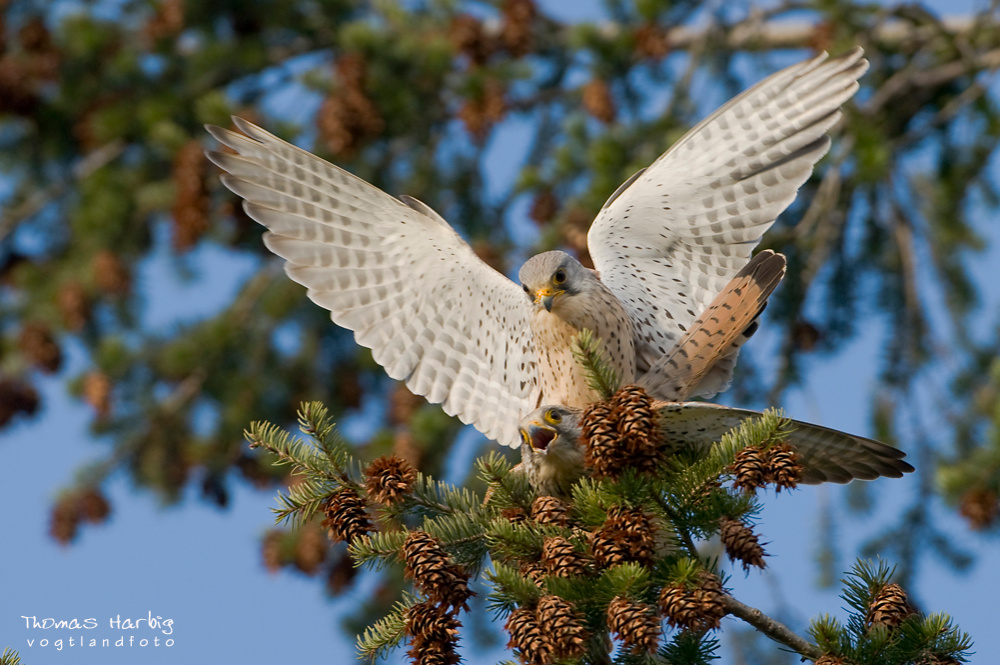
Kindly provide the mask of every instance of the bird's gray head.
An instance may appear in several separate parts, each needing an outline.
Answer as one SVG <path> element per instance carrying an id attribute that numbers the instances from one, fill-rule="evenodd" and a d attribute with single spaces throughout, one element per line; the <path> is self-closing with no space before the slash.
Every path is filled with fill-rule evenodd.
<path id="1" fill-rule="evenodd" d="M 528 446 L 533 454 L 549 456 L 566 454 L 570 452 L 575 453 L 579 450 L 580 422 L 580 410 L 561 406 L 547 405 L 538 408 L 520 420 L 519 429 L 523 446 Z"/>
<path id="2" fill-rule="evenodd" d="M 597 279 L 595 275 L 567 253 L 560 251 L 550 251 L 535 256 L 524 263 L 519 272 L 519 280 L 526 294 L 530 297 L 537 308 L 544 308 L 549 311 L 559 307 L 570 298 L 588 290 Z"/>

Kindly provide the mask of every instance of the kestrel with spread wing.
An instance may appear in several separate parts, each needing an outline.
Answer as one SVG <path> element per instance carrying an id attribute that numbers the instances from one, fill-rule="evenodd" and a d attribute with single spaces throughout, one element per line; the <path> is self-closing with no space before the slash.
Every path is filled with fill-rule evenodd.
<path id="1" fill-rule="evenodd" d="M 625 384 L 639 380 L 683 338 L 698 317 L 745 265 L 764 232 L 791 202 L 831 143 L 827 133 L 840 120 L 840 106 L 854 94 L 867 65 L 859 49 L 832 60 L 823 54 L 772 75 L 715 111 L 648 167 L 628 180 L 608 200 L 588 232 L 588 246 L 597 271 L 590 271 L 565 252 L 546 252 L 527 261 L 519 273 L 520 286 L 486 265 L 439 214 L 412 198 L 397 199 L 339 168 L 243 120 L 233 119 L 240 133 L 210 126 L 211 135 L 236 153 L 209 152 L 210 159 L 224 170 L 223 184 L 245 199 L 246 213 L 266 227 L 265 245 L 286 260 L 287 275 L 307 287 L 309 298 L 330 311 L 333 322 L 351 330 L 389 375 L 498 442 L 519 446 L 518 420 L 544 403 L 581 407 L 597 398 L 572 355 L 571 342 L 584 328 L 593 331 Z M 714 362 L 696 373 L 697 384 L 684 387 L 693 395 L 712 395 L 728 386 L 741 341 L 738 336 Z M 654 397 L 669 399 L 670 380 L 649 386 Z"/>

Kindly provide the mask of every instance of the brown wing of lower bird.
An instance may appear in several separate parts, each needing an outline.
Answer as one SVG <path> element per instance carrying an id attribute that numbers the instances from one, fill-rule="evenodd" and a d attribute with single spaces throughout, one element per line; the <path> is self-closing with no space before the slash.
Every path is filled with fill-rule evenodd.
<path id="1" fill-rule="evenodd" d="M 687 399 L 716 362 L 752 333 L 756 320 L 766 305 L 767 299 L 784 276 L 786 264 L 785 256 L 764 249 L 756 255 L 733 278 L 709 305 L 671 352 L 657 361 L 641 378 L 637 383 L 657 399 L 676 401 Z"/>
<path id="2" fill-rule="evenodd" d="M 786 440 L 795 450 L 803 467 L 803 484 L 818 484 L 823 482 L 846 483 L 853 479 L 871 480 L 880 477 L 899 477 L 915 469 L 903 460 L 905 453 L 884 443 L 832 429 L 799 421 L 791 420 L 794 429 Z M 654 405 L 661 414 L 660 427 L 668 443 L 675 442 L 678 448 L 705 446 L 706 450 L 726 433 L 747 419 L 761 416 L 759 412 L 699 402 L 679 402 Z"/>

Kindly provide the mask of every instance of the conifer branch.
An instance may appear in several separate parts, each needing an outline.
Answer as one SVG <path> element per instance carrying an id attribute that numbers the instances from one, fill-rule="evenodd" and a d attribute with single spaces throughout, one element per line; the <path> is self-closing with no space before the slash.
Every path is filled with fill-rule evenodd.
<path id="1" fill-rule="evenodd" d="M 584 329 L 573 340 L 571 347 L 574 358 L 586 371 L 588 386 L 594 390 L 605 400 L 610 399 L 620 386 L 621 378 L 608 360 L 601 341 L 590 329 Z"/>
<path id="2" fill-rule="evenodd" d="M 390 613 L 366 628 L 362 635 L 358 636 L 357 643 L 358 654 L 371 661 L 375 661 L 400 644 L 405 637 L 406 629 L 406 618 L 407 610 L 418 602 L 417 598 L 409 594 L 404 593 L 404 599 L 396 603 Z"/>
<path id="3" fill-rule="evenodd" d="M 814 660 L 822 656 L 822 651 L 817 647 L 795 633 L 785 625 L 773 619 L 757 609 L 743 603 L 728 594 L 724 594 L 722 600 L 726 610 L 730 613 L 746 622 L 773 640 L 787 646 L 802 655 Z"/>

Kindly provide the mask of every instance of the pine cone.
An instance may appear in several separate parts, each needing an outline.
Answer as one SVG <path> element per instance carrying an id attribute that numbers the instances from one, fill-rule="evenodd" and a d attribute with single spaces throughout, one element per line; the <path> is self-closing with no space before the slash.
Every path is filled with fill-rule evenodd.
<path id="1" fill-rule="evenodd" d="M 565 578 L 587 574 L 588 570 L 586 557 L 575 550 L 573 544 L 565 538 L 556 536 L 545 539 L 541 557 L 541 562 L 552 575 Z"/>
<path id="2" fill-rule="evenodd" d="M 456 665 L 461 661 L 455 649 L 457 642 L 460 624 L 454 614 L 448 612 L 442 607 L 426 601 L 412 606 L 407 610 L 405 631 L 411 638 L 411 646 L 407 653 L 412 658 L 415 665 Z"/>
<path id="3" fill-rule="evenodd" d="M 569 507 L 567 503 L 556 497 L 552 496 L 537 496 L 534 501 L 531 508 L 531 517 L 540 524 L 547 525 L 566 526 L 568 523 L 568 515 Z"/>
<path id="4" fill-rule="evenodd" d="M 316 122 L 320 137 L 332 153 L 351 157 L 366 140 L 379 136 L 384 129 L 385 123 L 378 108 L 365 90 L 368 68 L 366 58 L 358 54 L 345 54 L 338 59 L 335 68 L 341 86 L 323 101 L 318 112 Z"/>
<path id="5" fill-rule="evenodd" d="M 327 550 L 327 544 L 322 536 L 321 532 L 310 523 L 302 526 L 297 533 L 293 563 L 296 569 L 305 574 L 311 576 L 317 573 L 326 558 Z"/>
<path id="6" fill-rule="evenodd" d="M 891 583 L 884 586 L 874 597 L 871 602 L 866 619 L 866 625 L 870 627 L 876 625 L 883 625 L 891 629 L 897 628 L 912 612 L 909 606 L 906 593 L 898 584 Z"/>
<path id="7" fill-rule="evenodd" d="M 552 647 L 545 632 L 537 619 L 536 612 L 522 606 L 512 612 L 505 625 L 505 629 L 511 637 L 506 647 L 518 650 L 520 661 L 528 665 L 544 665 L 550 661 L 552 653 Z"/>
<path id="8" fill-rule="evenodd" d="M 582 92 L 582 105 L 588 113 L 605 124 L 611 124 L 616 118 L 616 109 L 610 88 L 605 80 L 600 78 L 595 78 L 585 85 Z"/>
<path id="9" fill-rule="evenodd" d="M 644 565 L 650 565 L 654 560 L 656 547 L 655 528 L 650 517 L 639 509 L 625 509 L 617 507 L 609 511 L 608 518 L 599 530 L 595 532 L 591 540 L 591 548 L 595 561 L 602 567 L 612 566 L 625 561 L 634 561 Z"/>
<path id="10" fill-rule="evenodd" d="M 487 80 L 476 96 L 469 98 L 459 110 L 458 115 L 465 125 L 468 132 L 478 141 L 485 139 L 494 125 L 504 118 L 507 108 L 507 103 L 505 97 L 505 91 L 501 82 L 494 80 Z"/>
<path id="11" fill-rule="evenodd" d="M 19 349 L 28 361 L 46 373 L 54 373 L 59 370 L 62 360 L 61 351 L 47 325 L 37 322 L 26 322 L 21 330 L 18 342 Z"/>
<path id="12" fill-rule="evenodd" d="M 0 379 L 0 428 L 5 427 L 18 413 L 24 413 L 29 416 L 35 413 L 39 404 L 39 396 L 35 388 L 28 384 L 18 380 Z"/>
<path id="13" fill-rule="evenodd" d="M 620 389 L 612 398 L 612 410 L 617 416 L 617 427 L 623 445 L 629 456 L 628 466 L 632 467 L 644 472 L 653 472 L 661 461 L 660 439 L 658 431 L 656 411 L 652 408 L 652 399 L 640 386 L 630 385 Z"/>
<path id="14" fill-rule="evenodd" d="M 205 183 L 208 166 L 207 158 L 204 153 L 204 148 L 199 140 L 192 139 L 179 150 L 175 158 L 173 172 L 176 194 L 173 209 L 174 232 L 173 245 L 177 251 L 185 251 L 195 245 L 208 227 L 208 218 L 210 201 Z"/>
<path id="15" fill-rule="evenodd" d="M 533 22 L 537 14 L 537 8 L 532 0 L 504 0 L 502 7 L 502 20 L 500 36 L 501 41 L 507 50 L 515 57 L 521 57 L 530 53 L 534 46 Z"/>
<path id="16" fill-rule="evenodd" d="M 591 404 L 585 411 L 581 420 L 581 438 L 585 448 L 584 464 L 592 469 L 595 478 L 611 477 L 616 478 L 624 468 L 626 455 L 621 444 L 616 422 L 610 404 L 602 402 Z"/>
<path id="17" fill-rule="evenodd" d="M 525 561 L 520 564 L 519 571 L 521 575 L 530 579 L 538 586 L 542 585 L 545 577 L 549 574 L 548 570 L 542 563 L 535 561 Z"/>
<path id="18" fill-rule="evenodd" d="M 105 373 L 95 369 L 85 375 L 82 387 L 82 394 L 84 401 L 92 407 L 100 420 L 105 418 L 110 414 L 112 385 L 110 379 Z"/>
<path id="19" fill-rule="evenodd" d="M 82 491 L 77 497 L 79 514 L 82 520 L 91 523 L 102 523 L 106 521 L 111 511 L 111 507 L 105 496 L 95 488 L 90 488 Z"/>
<path id="20" fill-rule="evenodd" d="M 724 516 L 720 521 L 720 536 L 727 553 L 731 560 L 737 560 L 741 562 L 745 571 L 748 571 L 750 566 L 762 568 L 766 566 L 764 559 L 765 553 L 756 536 L 751 529 L 741 521 Z"/>
<path id="21" fill-rule="evenodd" d="M 737 454 L 729 469 L 734 476 L 733 488 L 752 493 L 758 489 L 766 486 L 768 474 L 768 456 L 760 447 L 746 447 Z"/>
<path id="22" fill-rule="evenodd" d="M 558 200 L 552 190 L 546 187 L 537 193 L 532 202 L 529 212 L 529 217 L 534 221 L 540 224 L 545 224 L 551 221 L 555 216 L 558 211 Z"/>
<path id="23" fill-rule="evenodd" d="M 369 499 L 384 504 L 393 504 L 401 502 L 406 495 L 411 491 L 418 472 L 407 462 L 398 456 L 380 456 L 365 468 L 365 486 Z"/>
<path id="24" fill-rule="evenodd" d="M 839 655 L 829 654 L 824 654 L 818 659 L 814 661 L 814 665 L 847 665 L 847 661 Z"/>
<path id="25" fill-rule="evenodd" d="M 558 596 L 546 595 L 539 600 L 536 610 L 537 621 L 540 626 L 544 626 L 551 645 L 552 650 L 558 659 L 579 657 L 583 652 L 586 639 L 586 633 L 580 616 L 576 613 L 572 604 Z"/>
<path id="26" fill-rule="evenodd" d="M 466 601 L 474 594 L 468 587 L 469 575 L 463 568 L 453 563 L 436 538 L 422 531 L 412 531 L 408 535 L 404 544 L 405 574 L 414 580 L 416 586 L 426 594 L 429 600 L 443 606 L 467 608 Z"/>
<path id="27" fill-rule="evenodd" d="M 1000 515 L 1000 498 L 993 490 L 978 488 L 967 491 L 960 499 L 959 511 L 961 515 L 967 519 L 973 529 L 980 530 L 986 529 L 994 523 Z"/>
<path id="28" fill-rule="evenodd" d="M 794 489 L 801 482 L 803 469 L 797 452 L 788 444 L 784 442 L 771 446 L 767 451 L 767 480 L 776 486 L 776 493 L 784 489 Z"/>
<path id="29" fill-rule="evenodd" d="M 637 28 L 634 34 L 635 46 L 635 53 L 639 58 L 659 60 L 666 56 L 670 52 L 670 47 L 666 32 L 665 30 L 655 23 L 648 23 Z"/>
<path id="30" fill-rule="evenodd" d="M 92 266 L 95 282 L 100 290 L 106 293 L 119 296 L 128 294 L 131 286 L 131 278 L 127 268 L 120 258 L 109 250 L 102 250 L 95 255 Z"/>
<path id="31" fill-rule="evenodd" d="M 327 571 L 326 588 L 329 594 L 335 596 L 340 594 L 349 587 L 358 574 L 359 570 L 356 566 L 353 558 L 348 553 L 343 553 Z"/>
<path id="32" fill-rule="evenodd" d="M 63 284 L 57 295 L 57 305 L 67 330 L 76 331 L 83 329 L 90 317 L 91 304 L 86 291 L 82 285 L 74 281 Z"/>
<path id="33" fill-rule="evenodd" d="M 621 534 L 615 529 L 610 529 L 605 525 L 594 533 L 590 540 L 590 551 L 595 561 L 600 568 L 606 568 L 630 561 L 630 549 Z"/>
<path id="34" fill-rule="evenodd" d="M 261 555 L 265 568 L 271 573 L 275 573 L 279 571 L 284 562 L 282 547 L 285 534 L 282 530 L 275 529 L 267 532 L 261 542 Z"/>
<path id="35" fill-rule="evenodd" d="M 660 607 L 669 624 L 689 630 L 700 631 L 719 628 L 721 618 L 727 614 L 722 601 L 723 591 L 719 579 L 706 571 L 701 571 L 698 577 L 698 586 L 691 590 L 680 584 L 665 586 L 661 591 L 659 599 Z"/>
<path id="36" fill-rule="evenodd" d="M 521 524 L 525 523 L 528 519 L 528 516 L 524 509 L 520 507 L 509 507 L 501 510 L 501 515 L 512 523 Z"/>
<path id="37" fill-rule="evenodd" d="M 661 633 L 660 624 L 652 607 L 645 604 L 634 603 L 618 595 L 613 599 L 609 605 L 607 613 L 608 628 L 622 641 L 624 649 L 634 654 L 648 653 L 653 654 L 658 646 Z"/>
<path id="38" fill-rule="evenodd" d="M 496 50 L 497 46 L 494 39 L 484 30 L 482 22 L 477 18 L 468 14 L 461 14 L 453 18 L 449 29 L 448 38 L 455 50 L 465 55 L 474 63 L 478 65 L 484 64 Z"/>
<path id="39" fill-rule="evenodd" d="M 328 536 L 332 542 L 346 542 L 350 544 L 356 539 L 374 530 L 373 526 L 365 510 L 365 503 L 361 496 L 354 490 L 349 488 L 344 488 L 333 494 L 327 502 L 325 509 L 326 518 L 322 524 L 328 531 Z"/>

